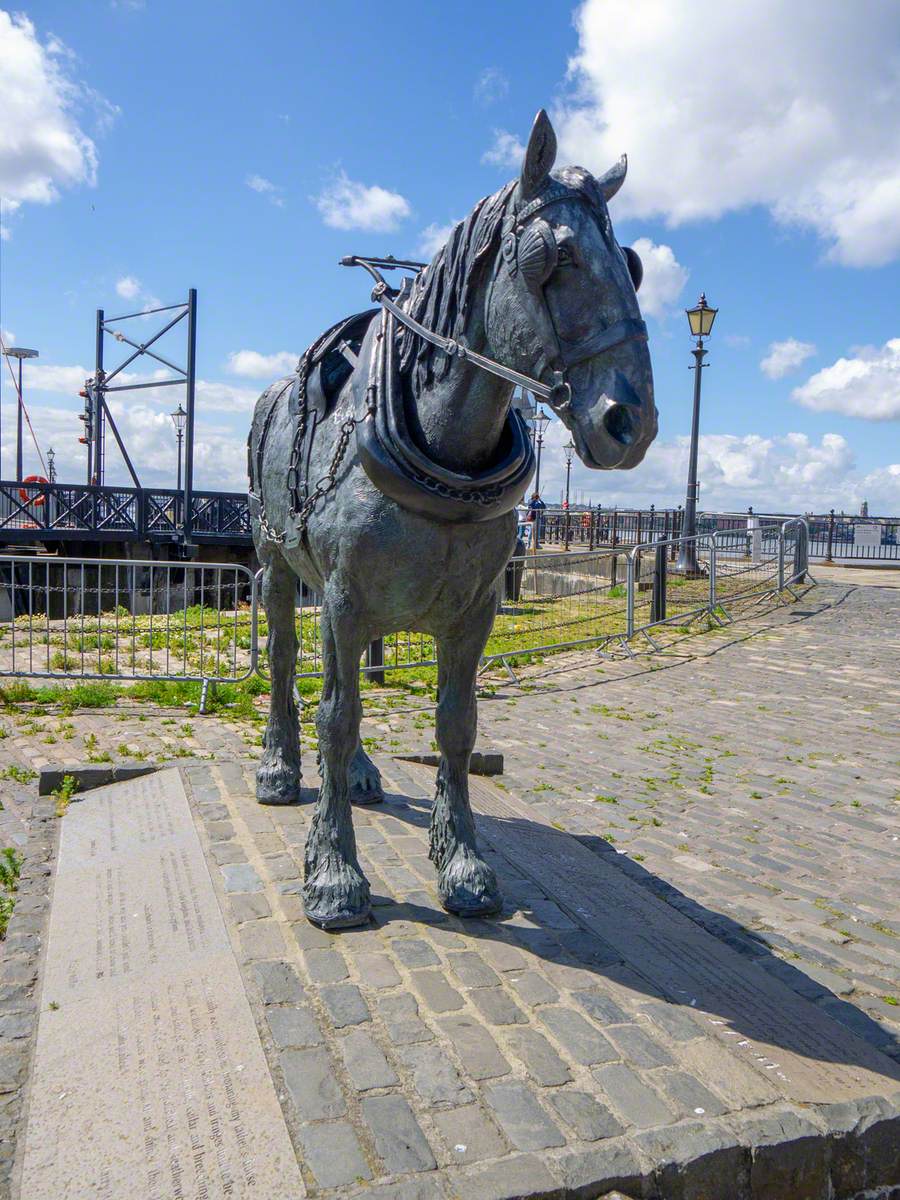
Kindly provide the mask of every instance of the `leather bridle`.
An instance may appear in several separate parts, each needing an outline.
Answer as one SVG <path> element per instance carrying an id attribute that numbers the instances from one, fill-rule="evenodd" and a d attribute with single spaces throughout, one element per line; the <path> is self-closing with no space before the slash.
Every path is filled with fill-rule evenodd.
<path id="1" fill-rule="evenodd" d="M 525 389 L 546 402 L 561 416 L 571 404 L 571 390 L 565 374 L 577 364 L 633 340 L 648 340 L 647 326 L 640 318 L 625 318 L 572 344 L 563 344 L 558 336 L 542 287 L 552 270 L 536 275 L 529 270 L 530 255 L 524 239 L 536 228 L 532 218 L 549 205 L 562 200 L 588 200 L 581 193 L 554 180 L 542 193 L 517 211 L 513 209 L 504 219 L 501 236 L 501 257 L 523 303 L 541 347 L 541 375 L 549 369 L 554 382 L 547 384 L 474 351 L 462 341 L 446 337 L 428 329 L 408 314 L 392 298 L 395 294 L 381 274 L 378 268 L 390 269 L 399 267 L 422 270 L 426 263 L 349 255 L 341 260 L 341 265 L 364 267 L 376 282 L 371 295 L 405 327 L 448 355 L 470 362 L 478 368 Z M 549 226 L 531 241 L 553 241 Z"/>

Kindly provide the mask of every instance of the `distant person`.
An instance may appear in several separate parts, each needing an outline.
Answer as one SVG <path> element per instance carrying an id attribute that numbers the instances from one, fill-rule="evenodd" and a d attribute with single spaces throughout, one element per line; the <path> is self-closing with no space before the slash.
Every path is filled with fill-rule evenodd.
<path id="1" fill-rule="evenodd" d="M 541 498 L 539 493 L 536 490 L 532 495 L 529 502 L 527 520 L 534 521 L 538 513 L 546 509 L 546 505 Z"/>
<path id="2" fill-rule="evenodd" d="M 528 514 L 526 520 L 533 523 L 534 535 L 532 545 L 536 549 L 539 542 L 543 537 L 545 532 L 545 519 L 543 515 L 546 505 L 536 490 L 531 496 L 528 507 Z"/>

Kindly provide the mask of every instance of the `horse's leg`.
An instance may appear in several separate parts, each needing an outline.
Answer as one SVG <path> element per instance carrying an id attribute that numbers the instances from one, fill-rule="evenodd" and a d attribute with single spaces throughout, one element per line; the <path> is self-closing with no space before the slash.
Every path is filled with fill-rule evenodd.
<path id="1" fill-rule="evenodd" d="M 359 690 L 359 663 L 364 644 L 359 643 L 358 624 L 347 596 L 327 586 L 320 619 L 324 670 L 323 689 L 317 716 L 321 777 L 320 792 L 307 840 L 305 862 L 304 909 L 309 920 L 325 929 L 364 924 L 371 914 L 369 887 L 357 860 L 350 799 L 349 765 L 357 747 L 361 714 Z"/>
<path id="2" fill-rule="evenodd" d="M 270 711 L 264 738 L 264 751 L 257 773 L 257 798 L 259 803 L 277 805 L 295 803 L 300 795 L 301 763 L 298 717 L 294 696 L 294 687 L 297 644 L 295 625 L 295 603 L 297 578 L 279 552 L 273 549 L 268 553 L 263 572 L 262 593 L 268 624 L 268 652 L 271 677 Z"/>
<path id="3" fill-rule="evenodd" d="M 439 896 L 445 909 L 463 916 L 478 916 L 501 911 L 502 899 L 494 871 L 478 855 L 475 828 L 468 795 L 468 769 L 477 729 L 475 686 L 478 664 L 490 631 L 496 607 L 494 592 L 481 612 L 470 618 L 463 629 L 449 636 L 438 639 L 438 675 L 439 697 L 436 718 L 436 734 L 441 754 L 430 834 L 430 856 L 438 871 Z"/>
<path id="4" fill-rule="evenodd" d="M 384 796 L 380 773 L 362 746 L 359 741 L 349 766 L 349 783 L 352 804 L 369 805 L 383 802 Z"/>

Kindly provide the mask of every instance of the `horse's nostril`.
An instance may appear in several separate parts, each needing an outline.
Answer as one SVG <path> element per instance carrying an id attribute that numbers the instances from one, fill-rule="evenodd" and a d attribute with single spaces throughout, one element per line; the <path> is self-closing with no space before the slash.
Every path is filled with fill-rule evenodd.
<path id="1" fill-rule="evenodd" d="M 604 426 L 611 437 L 624 446 L 631 445 L 635 437 L 636 419 L 631 409 L 620 404 L 613 404 L 604 416 Z"/>

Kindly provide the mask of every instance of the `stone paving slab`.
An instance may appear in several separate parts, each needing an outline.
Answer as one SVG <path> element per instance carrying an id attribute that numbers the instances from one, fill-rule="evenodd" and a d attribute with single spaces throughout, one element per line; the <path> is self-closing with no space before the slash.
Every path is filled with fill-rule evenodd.
<path id="1" fill-rule="evenodd" d="M 178 772 L 173 770 L 132 782 L 112 785 L 71 805 L 62 825 L 29 1101 L 20 1192 L 22 1200 L 200 1197 L 295 1197 L 305 1192 Z"/>

